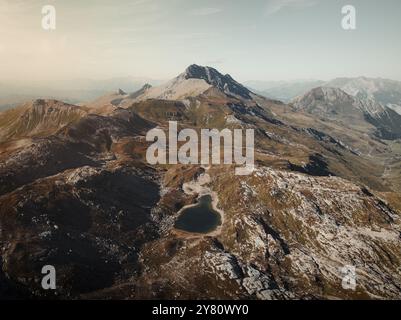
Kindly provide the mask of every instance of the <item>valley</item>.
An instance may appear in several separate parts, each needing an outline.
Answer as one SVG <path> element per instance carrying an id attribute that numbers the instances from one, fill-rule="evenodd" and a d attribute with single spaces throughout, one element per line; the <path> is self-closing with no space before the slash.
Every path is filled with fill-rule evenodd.
<path id="1" fill-rule="evenodd" d="M 36 100 L 0 114 L 0 296 L 21 298 L 90 299 L 399 299 L 401 295 L 401 192 L 401 153 L 399 117 L 385 106 L 360 99 L 338 88 L 316 87 L 288 103 L 272 100 L 251 91 L 228 75 L 209 67 L 191 65 L 181 75 L 157 87 L 146 85 L 137 92 L 127 93 L 123 90 L 101 97 L 86 105 L 76 106 L 53 100 Z M 155 127 L 167 134 L 171 121 L 178 122 L 178 129 L 189 129 L 198 134 L 203 129 L 254 130 L 255 170 L 249 175 L 235 176 L 235 164 L 213 163 L 209 165 L 176 163 L 148 163 L 146 153 L 153 141 L 147 141 L 146 134 Z M 58 291 L 42 291 L 40 284 L 40 269 L 45 264 L 54 265 L 57 271 Z M 358 276 L 356 291 L 342 288 L 342 268 L 347 265 L 355 266 Z"/>

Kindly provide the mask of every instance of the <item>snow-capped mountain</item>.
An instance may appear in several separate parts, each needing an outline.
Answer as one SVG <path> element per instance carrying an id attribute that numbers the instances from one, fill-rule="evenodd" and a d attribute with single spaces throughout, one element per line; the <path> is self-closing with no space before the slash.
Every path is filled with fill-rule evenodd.
<path id="1" fill-rule="evenodd" d="M 351 95 L 352 95 L 362 100 L 369 100 L 377 102 L 387 106 L 400 113 L 401 109 L 401 82 L 393 80 L 378 78 L 356 77 L 358 78 L 337 78 L 326 83 L 325 86 L 334 87 L 339 88 Z"/>
<path id="2" fill-rule="evenodd" d="M 360 99 L 338 88 L 326 87 L 319 87 L 313 89 L 305 94 L 294 99 L 292 103 L 295 109 L 302 110 L 326 119 L 339 121 L 349 126 L 364 126 L 364 123 L 373 125 L 376 129 L 375 134 L 381 138 L 390 140 L 401 138 L 401 116 L 392 109 L 377 102 L 373 99 Z"/>
<path id="3" fill-rule="evenodd" d="M 373 101 L 387 106 L 401 115 L 401 82 L 393 80 L 379 78 L 357 77 L 355 78 L 337 78 L 329 81 L 311 80 L 287 81 L 272 81 L 268 82 L 260 81 L 249 81 L 245 84 L 250 88 L 255 89 L 257 93 L 267 97 L 277 99 L 286 102 L 288 102 L 316 87 L 327 87 L 338 88 L 353 96 L 365 101 Z"/>

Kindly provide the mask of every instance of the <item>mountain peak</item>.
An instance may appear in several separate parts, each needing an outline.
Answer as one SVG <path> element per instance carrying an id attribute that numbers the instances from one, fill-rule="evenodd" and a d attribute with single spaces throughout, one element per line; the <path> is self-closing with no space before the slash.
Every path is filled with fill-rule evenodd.
<path id="1" fill-rule="evenodd" d="M 153 87 L 152 86 L 152 85 L 148 83 L 144 84 L 146 85 L 143 85 L 141 89 L 143 90 L 147 90 Z"/>
<path id="2" fill-rule="evenodd" d="M 146 84 L 142 86 L 143 87 L 135 92 L 131 93 L 129 97 L 132 99 L 134 99 L 144 94 L 150 89 L 152 88 L 152 85 L 151 85 L 147 83 Z"/>
<path id="3" fill-rule="evenodd" d="M 376 128 L 375 135 L 380 138 L 388 140 L 399 139 L 401 136 L 401 116 L 391 109 L 383 105 L 372 100 L 362 100 L 354 96 L 350 95 L 341 89 L 330 87 L 318 87 L 311 90 L 305 94 L 296 98 L 292 101 L 292 105 L 299 110 L 303 110 L 309 113 L 317 115 L 322 118 L 338 121 L 345 123 L 350 127 L 355 126 L 356 122 L 360 128 L 369 123 Z"/>
<path id="4" fill-rule="evenodd" d="M 304 107 L 315 103 L 322 102 L 331 104 L 332 103 L 346 103 L 353 104 L 355 100 L 354 98 L 342 90 L 338 88 L 330 87 L 324 87 L 320 86 L 322 87 L 317 87 L 312 89 L 306 93 L 298 97 L 293 100 L 293 104 L 298 108 L 302 109 Z"/>
<path id="5" fill-rule="evenodd" d="M 209 80 L 212 76 L 222 77 L 223 75 L 213 68 L 208 66 L 201 66 L 196 64 L 192 64 L 185 69 L 184 75 L 186 79 L 194 78 L 199 79 Z"/>
<path id="6" fill-rule="evenodd" d="M 84 108 L 52 99 L 36 99 L 23 104 L 13 109 L 7 110 L 2 114 L 2 118 L 5 119 L 4 124 L 0 131 L 0 142 L 12 139 L 26 137 L 36 137 L 47 136 L 55 133 L 61 128 L 66 125 L 77 121 L 88 113 Z"/>
<path id="7" fill-rule="evenodd" d="M 219 89 L 229 95 L 239 96 L 247 100 L 252 99 L 251 94 L 252 92 L 242 85 L 236 81 L 228 74 L 224 75 L 215 69 L 211 67 L 207 66 L 202 66 L 193 64 L 186 68 L 185 72 L 181 75 L 185 80 L 192 79 L 198 79 L 206 81 L 208 84 L 213 86 Z"/>
<path id="8" fill-rule="evenodd" d="M 138 91 L 129 95 L 130 99 L 135 99 L 136 101 L 152 99 L 173 100 L 180 100 L 201 95 L 211 88 L 215 88 L 219 91 L 232 98 L 236 98 L 242 100 L 253 101 L 253 93 L 244 86 L 236 81 L 228 74 L 224 75 L 212 67 L 193 64 L 185 68 L 185 71 L 173 79 L 157 87 L 151 87 L 150 85 L 146 85 Z"/>
<path id="9" fill-rule="evenodd" d="M 338 117 L 344 115 L 348 115 L 354 112 L 358 113 L 356 105 L 356 99 L 339 88 L 327 87 L 317 87 L 296 98 L 292 101 L 292 105 L 299 110 L 303 110 L 322 117 Z"/>

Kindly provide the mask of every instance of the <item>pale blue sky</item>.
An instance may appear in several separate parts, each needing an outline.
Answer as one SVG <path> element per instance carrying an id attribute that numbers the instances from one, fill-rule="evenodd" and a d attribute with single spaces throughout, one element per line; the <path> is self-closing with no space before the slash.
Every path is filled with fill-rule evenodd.
<path id="1" fill-rule="evenodd" d="M 401 18 L 401 1 L 397 0 L 206 0 L 133 0 L 129 1 L 107 0 L 0 0 L 0 80 L 14 79 L 28 81 L 49 81 L 82 77 L 91 78 L 107 78 L 119 76 L 149 77 L 157 79 L 168 79 L 183 71 L 187 65 L 194 63 L 213 66 L 220 70 L 231 74 L 240 81 L 253 80 L 326 79 L 342 76 L 360 76 L 383 77 L 401 80 Z M 57 11 L 57 31 L 49 32 L 41 29 L 41 5 L 54 4 Z M 357 12 L 357 31 L 344 31 L 341 27 L 341 7 L 346 4 L 355 5 Z"/>

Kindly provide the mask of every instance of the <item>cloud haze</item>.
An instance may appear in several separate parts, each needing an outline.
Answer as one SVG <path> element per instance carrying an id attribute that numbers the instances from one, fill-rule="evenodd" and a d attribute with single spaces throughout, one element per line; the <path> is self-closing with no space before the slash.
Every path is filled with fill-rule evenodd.
<path id="1" fill-rule="evenodd" d="M 318 0 L 268 0 L 265 10 L 266 15 L 270 15 L 278 12 L 284 9 L 289 8 L 296 8 L 309 7 L 313 6 L 317 4 Z"/>
<path id="2" fill-rule="evenodd" d="M 398 15 L 401 10 L 401 2 L 397 0 L 352 0 L 357 9 L 358 29 L 348 33 L 341 28 L 341 8 L 344 4 L 343 0 L 256 0 L 252 1 L 204 0 L 201 6 L 194 0 L 125 0 L 51 1 L 57 9 L 57 30 L 49 32 L 41 28 L 41 10 L 44 0 L 0 0 L 0 81 L 41 81 L 49 83 L 59 79 L 92 78 L 97 79 L 128 76 L 167 79 L 176 75 L 191 63 L 216 65 L 222 72 L 229 73 L 241 81 L 252 79 L 277 80 L 308 78 L 328 79 L 340 76 L 368 76 L 401 79 L 401 67 L 399 60 L 401 53 L 401 44 L 398 40 L 401 29 L 401 22 Z"/>
<path id="3" fill-rule="evenodd" d="M 222 11 L 222 9 L 209 7 L 207 8 L 198 8 L 191 11 L 190 12 L 191 15 L 198 16 L 204 16 L 213 15 L 218 13 Z"/>

